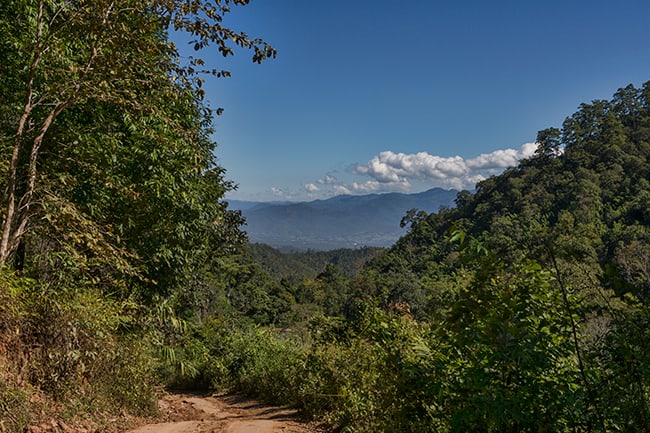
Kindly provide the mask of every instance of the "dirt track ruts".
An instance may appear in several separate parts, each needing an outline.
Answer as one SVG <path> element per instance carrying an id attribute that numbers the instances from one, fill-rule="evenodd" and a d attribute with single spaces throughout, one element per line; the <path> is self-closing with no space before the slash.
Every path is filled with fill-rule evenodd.
<path id="1" fill-rule="evenodd" d="M 173 394 L 165 397 L 159 402 L 160 409 L 166 416 L 169 421 L 155 424 L 151 424 L 130 430 L 126 433 L 280 433 L 315 433 L 315 431 L 298 418 L 295 410 L 279 407 L 267 406 L 255 401 L 232 395 L 220 396 L 200 396 L 188 394 Z"/>

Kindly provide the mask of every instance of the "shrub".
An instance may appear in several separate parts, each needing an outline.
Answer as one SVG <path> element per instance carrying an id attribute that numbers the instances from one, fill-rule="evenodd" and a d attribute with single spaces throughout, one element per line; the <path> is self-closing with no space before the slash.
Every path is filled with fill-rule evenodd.
<path id="1" fill-rule="evenodd" d="M 432 352 L 426 339 L 426 329 L 409 316 L 398 311 L 388 313 L 375 308 L 367 308 L 356 321 L 343 326 L 352 329 L 332 331 L 327 323 L 325 329 L 313 328 L 315 338 L 306 363 L 306 370 L 301 386 L 301 407 L 311 415 L 323 415 L 332 424 L 347 432 L 366 432 L 399 431 L 422 432 L 435 430 L 435 419 L 431 409 L 433 405 L 429 394 L 435 387 L 436 378 Z"/>
<path id="2" fill-rule="evenodd" d="M 296 404 L 298 396 L 296 391 L 299 387 L 303 372 L 305 359 L 304 350 L 300 341 L 289 334 L 279 335 L 273 331 L 257 328 L 243 331 L 231 339 L 231 353 L 227 358 L 226 364 L 234 387 L 246 393 L 277 404 Z"/>
<path id="3" fill-rule="evenodd" d="M 4 302 L 0 303 L 0 355 L 6 354 L 7 361 L 3 369 L 14 383 L 28 384 L 36 391 L 43 391 L 45 396 L 66 406 L 71 413 L 81 412 L 96 413 L 100 412 L 117 413 L 124 411 L 137 415 L 153 414 L 156 409 L 152 377 L 152 357 L 141 339 L 136 322 L 137 308 L 132 302 L 115 300 L 91 289 L 53 289 L 24 278 L 16 278 L 4 271 L 0 293 Z"/>

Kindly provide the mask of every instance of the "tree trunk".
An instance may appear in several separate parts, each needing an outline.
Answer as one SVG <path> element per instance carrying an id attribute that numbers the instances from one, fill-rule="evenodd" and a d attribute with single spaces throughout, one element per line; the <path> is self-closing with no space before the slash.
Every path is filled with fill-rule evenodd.
<path id="1" fill-rule="evenodd" d="M 10 242 L 16 211 L 16 188 L 18 180 L 18 167 L 20 156 L 23 151 L 25 127 L 34 107 L 33 100 L 34 86 L 34 82 L 38 66 L 40 62 L 42 53 L 40 49 L 40 43 L 42 38 L 43 22 L 43 3 L 41 0 L 37 17 L 36 48 L 30 67 L 26 85 L 26 92 L 25 103 L 18 124 L 9 170 L 7 182 L 7 186 L 2 198 L 2 204 L 4 216 L 2 223 L 2 234 L 0 238 L 0 267 L 5 265 L 12 252 Z"/>

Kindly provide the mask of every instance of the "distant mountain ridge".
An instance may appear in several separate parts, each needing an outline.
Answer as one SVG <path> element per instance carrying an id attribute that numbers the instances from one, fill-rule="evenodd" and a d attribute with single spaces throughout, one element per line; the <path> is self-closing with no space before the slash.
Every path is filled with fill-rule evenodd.
<path id="1" fill-rule="evenodd" d="M 324 200 L 317 200 L 309 202 L 252 202 L 233 200 L 228 200 L 231 209 L 241 210 L 248 223 L 242 228 L 247 232 L 251 242 L 263 243 L 282 249 L 307 250 L 326 250 L 367 246 L 387 247 L 391 245 L 406 232 L 400 226 L 400 221 L 407 211 L 414 208 L 430 213 L 436 212 L 442 207 L 452 207 L 458 191 L 435 188 L 419 193 L 409 194 L 395 193 L 360 195 L 340 195 Z"/>

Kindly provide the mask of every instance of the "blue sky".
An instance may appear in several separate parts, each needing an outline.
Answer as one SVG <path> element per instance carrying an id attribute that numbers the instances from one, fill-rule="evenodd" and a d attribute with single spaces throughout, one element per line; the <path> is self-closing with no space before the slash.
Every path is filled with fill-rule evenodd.
<path id="1" fill-rule="evenodd" d="M 251 63 L 249 52 L 241 51 L 226 59 L 216 54 L 202 53 L 209 64 L 232 71 L 232 79 L 209 79 L 205 87 L 210 105 L 224 108 L 224 114 L 215 119 L 218 160 L 239 188 L 227 198 L 261 201 L 280 200 L 311 200 L 345 193 L 416 192 L 435 187 L 472 189 L 475 181 L 494 173 L 532 153 L 537 130 L 558 126 L 584 102 L 610 98 L 617 89 L 631 83 L 638 87 L 650 78 L 650 2 L 646 0 L 498 0 L 494 1 L 276 0 L 252 0 L 248 6 L 234 7 L 224 20 L 225 25 L 265 39 L 278 50 L 278 57 L 259 65 Z"/>

